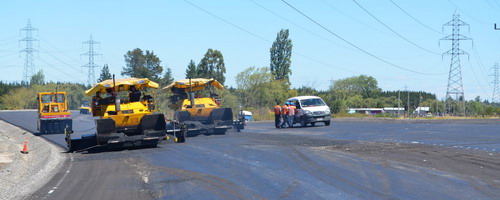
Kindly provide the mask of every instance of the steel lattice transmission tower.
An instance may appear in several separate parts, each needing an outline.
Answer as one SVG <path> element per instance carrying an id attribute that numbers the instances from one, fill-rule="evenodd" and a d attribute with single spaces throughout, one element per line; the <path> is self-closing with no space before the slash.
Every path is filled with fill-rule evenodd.
<path id="1" fill-rule="evenodd" d="M 445 100 L 445 112 L 449 114 L 456 114 L 460 112 L 465 116 L 465 99 L 463 87 L 461 68 L 460 60 L 460 56 L 468 53 L 460 49 L 460 40 L 473 40 L 470 38 L 460 34 L 460 26 L 470 26 L 464 22 L 459 19 L 460 15 L 455 13 L 452 18 L 454 19 L 443 25 L 443 31 L 445 26 L 452 26 L 452 34 L 445 37 L 439 40 L 451 40 L 452 45 L 452 49 L 449 50 L 443 53 L 443 55 L 451 55 L 451 59 L 448 82 L 446 95 Z M 459 104 L 461 107 L 459 110 Z M 457 101 L 456 103 L 452 101 Z"/>
<path id="2" fill-rule="evenodd" d="M 500 86 L 499 88 L 500 80 L 500 67 L 498 63 L 495 63 L 495 64 L 492 69 L 493 69 L 493 75 L 492 73 L 493 79 L 494 80 L 490 83 L 493 85 L 493 90 L 492 103 L 496 102 L 499 103 L 500 103 Z"/>
<path id="3" fill-rule="evenodd" d="M 88 44 L 89 48 L 89 51 L 85 53 L 81 54 L 89 57 L 89 60 L 87 64 L 82 66 L 82 67 L 86 67 L 89 68 L 88 73 L 88 78 L 87 83 L 92 86 L 95 82 L 96 81 L 95 76 L 95 72 L 94 68 L 100 67 L 100 66 L 94 63 L 94 56 L 96 56 L 103 55 L 94 51 L 94 44 L 99 44 L 99 42 L 94 41 L 91 34 L 90 38 L 91 39 L 82 43 L 84 44 Z"/>
<path id="4" fill-rule="evenodd" d="M 39 30 L 31 26 L 30 20 L 28 20 L 27 26 L 21 29 L 20 28 L 21 35 L 24 30 L 25 34 L 25 37 L 18 41 L 23 42 L 25 42 L 26 46 L 23 50 L 19 51 L 22 53 L 25 53 L 25 59 L 23 75 L 22 80 L 23 82 L 28 83 L 30 80 L 31 76 L 35 74 L 35 67 L 33 55 L 36 51 L 37 53 L 39 51 L 33 48 L 33 42 L 39 40 L 37 39 L 32 36 L 33 32 Z"/>

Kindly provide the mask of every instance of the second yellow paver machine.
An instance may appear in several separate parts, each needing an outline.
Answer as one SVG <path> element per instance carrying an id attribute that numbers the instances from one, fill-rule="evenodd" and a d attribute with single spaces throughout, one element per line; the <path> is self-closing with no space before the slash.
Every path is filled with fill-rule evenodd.
<path id="1" fill-rule="evenodd" d="M 164 90 L 172 92 L 170 108 L 175 109 L 174 119 L 183 125 L 187 126 L 188 130 L 188 134 L 224 134 L 228 129 L 235 128 L 238 132 L 244 128 L 245 123 L 244 118 L 239 118 L 239 120 L 233 120 L 233 112 L 231 108 L 225 108 L 221 107 L 221 102 L 217 93 L 217 91 L 224 89 L 224 86 L 214 79 L 198 78 L 187 79 L 176 81 L 162 89 Z"/>

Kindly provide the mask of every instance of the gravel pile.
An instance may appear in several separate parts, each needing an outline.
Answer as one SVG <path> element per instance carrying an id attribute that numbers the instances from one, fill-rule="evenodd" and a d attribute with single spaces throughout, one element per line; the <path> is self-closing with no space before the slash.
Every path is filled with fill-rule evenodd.
<path id="1" fill-rule="evenodd" d="M 67 157 L 64 149 L 48 142 L 44 139 L 10 124 L 0 120 L 0 197 L 1 200 L 22 199 L 36 191 L 45 184 L 62 168 L 64 161 Z M 20 152 L 23 148 L 26 137 L 28 137 L 28 154 L 23 154 Z"/>

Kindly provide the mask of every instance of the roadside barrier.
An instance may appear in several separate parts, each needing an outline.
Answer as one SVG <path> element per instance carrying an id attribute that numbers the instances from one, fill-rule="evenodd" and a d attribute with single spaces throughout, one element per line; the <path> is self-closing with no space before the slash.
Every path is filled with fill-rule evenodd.
<path id="1" fill-rule="evenodd" d="M 23 151 L 22 149 L 21 153 L 26 154 L 30 153 L 28 151 L 28 137 L 26 137 L 24 144 Z"/>

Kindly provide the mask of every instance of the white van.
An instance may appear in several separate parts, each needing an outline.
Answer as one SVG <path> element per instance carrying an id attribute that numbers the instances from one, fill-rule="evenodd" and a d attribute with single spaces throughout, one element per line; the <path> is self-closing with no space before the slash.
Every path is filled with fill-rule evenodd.
<path id="1" fill-rule="evenodd" d="M 304 128 L 307 124 L 311 124 L 311 126 L 315 126 L 315 122 L 323 122 L 326 126 L 330 125 L 331 116 L 330 109 L 324 101 L 320 97 L 314 96 L 299 96 L 293 97 L 288 99 L 287 102 L 289 102 L 297 108 L 297 112 L 295 116 L 294 123 L 300 123 Z"/>

